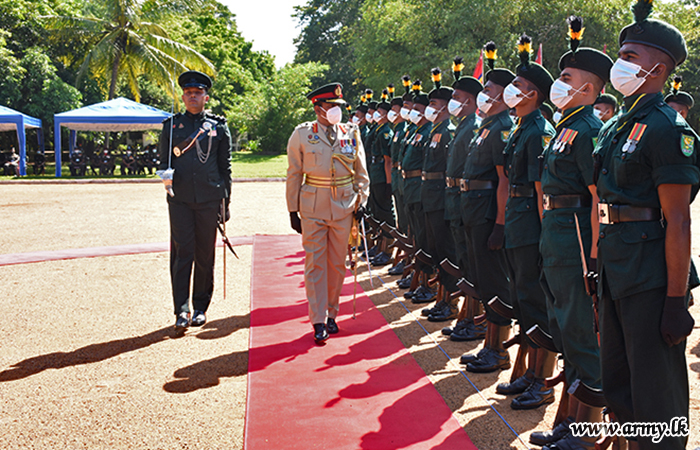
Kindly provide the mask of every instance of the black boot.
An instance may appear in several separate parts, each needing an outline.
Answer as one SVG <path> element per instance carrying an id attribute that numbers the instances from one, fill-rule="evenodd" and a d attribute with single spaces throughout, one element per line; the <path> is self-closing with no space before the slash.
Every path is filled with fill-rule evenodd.
<path id="1" fill-rule="evenodd" d="M 484 353 L 480 358 L 468 363 L 466 369 L 471 372 L 478 373 L 487 373 L 511 368 L 509 353 L 503 348 L 503 342 L 507 339 L 510 332 L 510 328 L 489 322 L 487 326 L 487 336 L 489 336 L 489 351 Z"/>
<path id="2" fill-rule="evenodd" d="M 551 376 L 556 362 L 556 353 L 551 352 L 541 348 L 537 349 L 535 368 L 534 370 L 535 378 L 533 382 L 524 393 L 515 398 L 511 403 L 511 408 L 517 410 L 530 409 L 534 409 L 542 405 L 554 402 L 554 388 L 547 389 L 544 384 L 544 379 Z"/>

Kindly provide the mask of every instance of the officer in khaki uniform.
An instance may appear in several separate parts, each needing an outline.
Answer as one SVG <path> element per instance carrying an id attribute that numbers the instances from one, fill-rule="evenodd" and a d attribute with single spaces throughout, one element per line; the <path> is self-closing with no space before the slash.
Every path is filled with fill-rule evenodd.
<path id="1" fill-rule="evenodd" d="M 369 187 L 364 151 L 357 126 L 350 124 L 341 124 L 342 86 L 337 82 L 316 89 L 306 96 L 312 102 L 318 120 L 298 125 L 289 140 L 287 150 L 289 163 L 286 184 L 286 198 L 292 228 L 302 234 L 302 242 L 306 253 L 304 274 L 306 292 L 309 303 L 309 316 L 314 328 L 314 339 L 320 344 L 339 329 L 335 321 L 339 310 L 339 298 L 346 272 L 345 261 L 353 214 L 367 200 Z"/>
<path id="2" fill-rule="evenodd" d="M 621 423 L 670 423 L 675 418 L 688 420 L 689 412 L 688 368 L 685 355 L 686 339 L 693 329 L 694 321 L 687 309 L 690 260 L 690 204 L 697 193 L 700 180 L 698 164 L 698 137 L 681 116 L 663 101 L 662 91 L 669 76 L 688 56 L 684 38 L 676 28 L 662 21 L 647 18 L 651 10 L 650 2 L 642 1 L 635 6 L 635 21 L 620 32 L 618 57 L 610 73 L 611 85 L 624 96 L 625 111 L 603 127 L 595 150 L 600 228 L 598 246 L 602 381 L 607 404 Z M 649 437 L 632 438 L 629 449 L 684 450 L 692 424 L 687 421 L 676 437 L 664 437 L 657 444 Z"/>

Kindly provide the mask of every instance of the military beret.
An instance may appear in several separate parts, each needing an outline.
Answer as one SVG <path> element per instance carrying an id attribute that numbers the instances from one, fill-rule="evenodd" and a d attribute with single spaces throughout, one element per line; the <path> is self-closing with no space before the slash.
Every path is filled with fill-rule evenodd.
<path id="1" fill-rule="evenodd" d="M 635 22 L 622 29 L 619 38 L 619 44 L 621 48 L 625 43 L 632 43 L 645 45 L 662 51 L 671 57 L 677 67 L 684 62 L 687 57 L 688 52 L 685 40 L 680 31 L 672 25 L 663 21 L 647 18 L 651 13 L 653 6 L 653 0 L 638 0 L 633 7 Z"/>
<path id="2" fill-rule="evenodd" d="M 540 106 L 539 108 L 543 115 L 544 116 L 550 121 L 553 117 L 554 113 L 554 109 L 547 102 L 543 102 Z"/>
<path id="3" fill-rule="evenodd" d="M 549 92 L 554 80 L 550 73 L 542 66 L 534 62 L 530 61 L 530 54 L 532 50 L 531 43 L 531 38 L 523 33 L 518 41 L 518 52 L 521 63 L 516 68 L 516 75 L 531 82 L 545 97 L 549 95 Z"/>
<path id="4" fill-rule="evenodd" d="M 310 92 L 306 95 L 307 99 L 311 100 L 313 104 L 320 102 L 344 104 L 346 100 L 343 100 L 342 89 L 342 85 L 339 83 L 329 83 Z"/>
<path id="5" fill-rule="evenodd" d="M 428 94 L 429 100 L 438 99 L 448 101 L 452 98 L 452 94 L 453 90 L 452 88 L 442 86 L 441 81 L 442 74 L 440 68 L 435 68 L 431 69 L 432 79 L 433 79 L 434 87 Z"/>
<path id="6" fill-rule="evenodd" d="M 607 104 L 614 107 L 615 108 L 617 108 L 618 104 L 616 97 L 610 94 L 605 93 L 599 95 L 594 102 L 594 105 L 599 104 Z"/>
<path id="7" fill-rule="evenodd" d="M 403 106 L 403 103 L 404 101 L 402 97 L 396 97 L 391 100 L 390 105 L 393 106 L 397 105 L 399 106 Z"/>
<path id="8" fill-rule="evenodd" d="M 187 71 L 181 74 L 178 79 L 178 83 L 181 88 L 192 87 L 196 87 L 202 89 L 207 90 L 211 89 L 212 83 L 211 78 L 202 72 L 196 71 L 190 70 L 192 71 Z"/>
<path id="9" fill-rule="evenodd" d="M 500 86 L 504 87 L 511 83 L 515 77 L 515 74 L 509 70 L 501 68 L 497 68 L 488 72 L 485 76 L 486 83 L 490 81 Z"/>
<path id="10" fill-rule="evenodd" d="M 378 102 L 374 101 L 372 101 L 368 103 L 368 109 L 371 109 L 376 110 L 378 107 Z"/>
<path id="11" fill-rule="evenodd" d="M 357 107 L 356 111 L 360 111 L 362 113 L 367 113 L 368 111 L 368 106 L 364 104 L 362 104 Z"/>
<path id="12" fill-rule="evenodd" d="M 386 111 L 389 111 L 391 108 L 392 104 L 388 102 L 384 101 L 383 101 L 379 103 L 378 104 L 376 109 L 382 109 Z"/>
<path id="13" fill-rule="evenodd" d="M 414 95 L 413 102 L 419 104 L 426 106 L 428 106 L 430 100 L 428 94 L 426 94 L 422 92 L 419 93 Z"/>
<path id="14" fill-rule="evenodd" d="M 579 48 L 576 52 L 570 51 L 566 52 L 559 60 L 559 69 L 571 68 L 583 70 L 592 73 L 605 82 L 609 82 L 609 76 L 610 70 L 614 64 L 611 58 L 601 51 L 590 48 Z"/>
<path id="15" fill-rule="evenodd" d="M 690 110 L 694 105 L 694 100 L 692 96 L 688 93 L 680 90 L 682 83 L 682 77 L 677 75 L 674 78 L 672 82 L 672 87 L 671 91 L 664 99 L 665 102 L 668 103 L 672 102 L 687 106 Z"/>
<path id="16" fill-rule="evenodd" d="M 476 78 L 469 76 L 463 76 L 458 79 L 453 83 L 452 88 L 456 90 L 460 90 L 466 92 L 475 96 L 483 90 L 483 85 Z"/>

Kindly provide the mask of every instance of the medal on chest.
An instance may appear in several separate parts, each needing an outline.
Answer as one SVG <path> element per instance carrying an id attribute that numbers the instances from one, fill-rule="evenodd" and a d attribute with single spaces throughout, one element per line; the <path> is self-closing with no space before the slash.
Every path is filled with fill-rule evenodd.
<path id="1" fill-rule="evenodd" d="M 629 134 L 625 143 L 622 148 L 622 153 L 633 153 L 636 149 L 637 144 L 641 139 L 648 125 L 644 124 L 636 123 Z"/>
<path id="2" fill-rule="evenodd" d="M 566 149 L 567 145 L 572 145 L 574 140 L 578 133 L 579 132 L 571 129 L 563 128 L 557 137 L 552 147 L 553 151 L 560 153 L 563 153 Z"/>
<path id="3" fill-rule="evenodd" d="M 442 136 L 441 134 L 437 134 L 433 135 L 431 142 L 429 146 L 431 148 L 437 148 Z"/>
<path id="4" fill-rule="evenodd" d="M 482 144 L 489 134 L 490 133 L 490 129 L 484 129 L 478 136 L 476 140 L 476 145 L 479 146 Z"/>
<path id="5" fill-rule="evenodd" d="M 414 146 L 421 142 L 423 135 L 419 134 L 416 134 L 414 137 L 412 142 L 411 145 L 415 145 Z"/>
<path id="6" fill-rule="evenodd" d="M 341 154 L 349 156 L 355 155 L 356 143 L 356 139 L 340 139 L 339 141 Z"/>

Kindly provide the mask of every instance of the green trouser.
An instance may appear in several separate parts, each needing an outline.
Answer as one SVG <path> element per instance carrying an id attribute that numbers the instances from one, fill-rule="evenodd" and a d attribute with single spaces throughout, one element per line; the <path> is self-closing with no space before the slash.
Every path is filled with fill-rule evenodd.
<path id="1" fill-rule="evenodd" d="M 454 245 L 455 260 L 452 262 L 458 265 L 464 278 L 471 281 L 474 277 L 468 253 L 468 249 L 464 232 L 464 227 L 460 219 L 448 221 L 450 222 L 450 229 Z"/>
<path id="2" fill-rule="evenodd" d="M 458 289 L 456 284 L 457 278 L 445 271 L 440 264 L 446 257 L 451 261 L 455 262 L 455 246 L 448 222 L 444 218 L 444 209 L 440 209 L 433 211 L 425 212 L 425 224 L 428 250 L 438 268 L 442 285 L 446 288 L 448 292 L 456 292 Z"/>
<path id="3" fill-rule="evenodd" d="M 397 189 L 393 193 L 396 212 L 397 217 L 398 229 L 403 235 L 408 235 L 409 224 L 406 210 L 406 206 L 404 202 L 404 196 Z"/>
<path id="4" fill-rule="evenodd" d="M 612 300 L 607 278 L 603 270 L 603 293 L 600 300 L 601 356 L 603 390 L 608 404 L 621 423 L 670 423 L 676 417 L 689 418 L 689 395 L 688 372 L 685 355 L 686 341 L 671 347 L 664 341 L 659 330 L 667 288 L 659 288 Z M 637 437 L 641 450 L 658 449 L 668 450 L 685 449 L 687 436 L 665 437 L 655 445 L 649 437 Z"/>
<path id="5" fill-rule="evenodd" d="M 419 202 L 407 204 L 407 209 L 409 222 L 413 235 L 416 247 L 416 249 L 422 249 L 427 252 L 428 251 L 425 222 L 425 215 L 423 211 L 422 203 L 419 200 Z M 433 272 L 432 267 L 416 259 L 416 263 L 419 270 L 427 274 L 431 274 Z"/>
<path id="6" fill-rule="evenodd" d="M 547 309 L 549 317 L 549 330 L 556 346 L 564 356 L 565 362 L 565 376 L 570 386 L 577 378 L 590 387 L 597 389 L 602 389 L 600 362 L 600 354 L 595 325 L 594 309 L 592 299 L 586 292 L 580 264 L 576 266 L 560 266 L 544 267 L 541 278 L 542 284 L 547 300 Z"/>
<path id="7" fill-rule="evenodd" d="M 390 189 L 387 189 L 387 183 L 378 183 L 370 185 L 370 191 L 369 201 L 371 214 L 379 222 L 385 222 L 391 226 L 395 226 L 395 222 L 392 199 Z"/>
<path id="8" fill-rule="evenodd" d="M 514 282 L 515 291 L 512 297 L 514 311 L 522 330 L 526 332 L 536 324 L 544 331 L 549 333 L 548 319 L 545 294 L 540 283 L 540 261 L 539 246 L 537 243 L 518 247 L 505 249 L 511 277 Z M 532 342 L 528 339 L 529 345 L 536 347 Z"/>
<path id="9" fill-rule="evenodd" d="M 488 219 L 485 223 L 470 227 L 464 227 L 464 233 L 468 249 L 471 269 L 475 279 L 469 281 L 473 283 L 480 296 L 480 300 L 485 308 L 486 316 L 488 321 L 500 326 L 510 325 L 511 321 L 494 312 L 488 303 L 493 297 L 498 296 L 504 303 L 511 304 L 511 282 L 508 276 L 508 268 L 505 251 L 502 249 L 493 251 L 488 249 L 488 239 L 493 230 L 495 221 Z"/>

